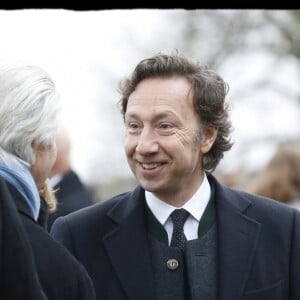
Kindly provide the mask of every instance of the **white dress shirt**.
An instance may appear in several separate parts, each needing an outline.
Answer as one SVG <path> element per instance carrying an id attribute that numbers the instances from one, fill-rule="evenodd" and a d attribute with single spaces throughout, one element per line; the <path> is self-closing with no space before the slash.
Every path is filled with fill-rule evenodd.
<path id="1" fill-rule="evenodd" d="M 184 232 L 187 240 L 198 239 L 198 228 L 200 220 L 207 205 L 209 201 L 211 194 L 211 188 L 208 181 L 206 174 L 204 174 L 203 181 L 198 189 L 194 195 L 181 207 L 176 207 L 169 204 L 163 201 L 158 198 L 152 193 L 148 191 L 145 192 L 146 201 L 148 206 L 154 215 L 157 219 L 163 226 L 168 234 L 169 245 L 171 240 L 173 229 L 173 224 L 170 215 L 175 209 L 179 208 L 183 208 L 189 212 L 190 214 L 184 225 Z"/>

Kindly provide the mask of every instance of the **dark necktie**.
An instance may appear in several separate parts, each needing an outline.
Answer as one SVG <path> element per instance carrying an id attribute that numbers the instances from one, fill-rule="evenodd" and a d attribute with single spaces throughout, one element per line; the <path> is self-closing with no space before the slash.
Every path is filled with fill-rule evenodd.
<path id="1" fill-rule="evenodd" d="M 171 240 L 171 246 L 178 247 L 183 250 L 186 239 L 185 234 L 184 236 L 183 226 L 185 222 L 189 215 L 189 211 L 188 213 L 185 209 L 175 209 L 171 214 L 170 216 L 172 220 L 173 224 L 173 232 Z"/>

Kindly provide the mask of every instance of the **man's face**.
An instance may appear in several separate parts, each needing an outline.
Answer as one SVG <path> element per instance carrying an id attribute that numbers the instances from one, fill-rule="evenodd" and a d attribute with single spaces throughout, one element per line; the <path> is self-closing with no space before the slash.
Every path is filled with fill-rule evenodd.
<path id="1" fill-rule="evenodd" d="M 194 193 L 201 183 L 203 177 L 202 162 L 203 156 L 209 149 L 200 142 L 199 126 L 199 119 L 193 107 L 193 95 L 190 82 L 181 77 L 173 77 L 169 78 L 152 78 L 141 81 L 129 98 L 125 118 L 126 129 L 125 150 L 129 166 L 144 189 L 152 192 L 162 200 L 171 203 L 186 201 Z"/>

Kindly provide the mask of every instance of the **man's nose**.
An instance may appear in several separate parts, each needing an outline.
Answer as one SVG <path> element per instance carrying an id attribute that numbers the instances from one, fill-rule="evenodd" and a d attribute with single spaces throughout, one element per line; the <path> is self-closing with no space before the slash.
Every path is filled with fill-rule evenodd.
<path id="1" fill-rule="evenodd" d="M 153 153 L 158 151 L 158 142 L 157 137 L 153 131 L 153 130 L 145 128 L 144 128 L 141 133 L 139 137 L 138 142 L 136 147 L 136 151 L 142 155 L 145 155 Z"/>

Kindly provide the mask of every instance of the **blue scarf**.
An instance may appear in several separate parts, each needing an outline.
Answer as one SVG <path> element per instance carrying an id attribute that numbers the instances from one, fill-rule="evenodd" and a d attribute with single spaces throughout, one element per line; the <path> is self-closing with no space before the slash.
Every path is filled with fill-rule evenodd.
<path id="1" fill-rule="evenodd" d="M 40 205 L 40 198 L 38 190 L 34 180 L 29 170 L 28 164 L 22 160 L 0 148 L 0 176 L 4 178 L 8 182 L 14 186 L 21 194 L 28 205 L 33 216 L 36 221 L 39 215 Z"/>

